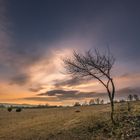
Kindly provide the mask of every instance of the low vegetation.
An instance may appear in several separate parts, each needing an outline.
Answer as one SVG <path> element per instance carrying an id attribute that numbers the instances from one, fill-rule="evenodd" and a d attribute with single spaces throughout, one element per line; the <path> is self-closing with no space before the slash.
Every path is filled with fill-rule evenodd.
<path id="1" fill-rule="evenodd" d="M 127 102 L 115 103 L 115 120 L 116 124 L 114 126 L 110 119 L 110 104 L 103 105 L 83 106 L 67 107 L 51 108 L 25 109 L 18 113 L 14 111 L 9 113 L 5 108 L 0 108 L 0 139 L 5 140 L 126 140 L 140 140 L 140 101 L 131 101 L 131 109 L 129 112 Z"/>
<path id="2" fill-rule="evenodd" d="M 18 107 L 17 109 L 16 107 L 16 112 L 21 112 L 22 110 L 22 108 Z"/>
<path id="3" fill-rule="evenodd" d="M 7 109 L 10 113 L 12 111 L 12 107 L 8 107 Z"/>

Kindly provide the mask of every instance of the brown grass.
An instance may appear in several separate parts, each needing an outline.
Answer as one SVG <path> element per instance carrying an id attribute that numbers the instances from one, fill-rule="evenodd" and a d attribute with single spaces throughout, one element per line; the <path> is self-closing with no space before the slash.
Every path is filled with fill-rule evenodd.
<path id="1" fill-rule="evenodd" d="M 101 140 L 108 139 L 114 139 L 111 129 L 112 129 L 112 125 L 110 121 L 110 106 L 108 105 L 97 105 L 95 106 L 71 107 L 59 108 L 37 109 L 25 109 L 18 113 L 14 111 L 10 112 L 7 111 L 7 109 L 0 109 L 0 140 L 92 140 L 97 139 Z M 133 105 L 133 110 L 132 115 L 140 115 L 140 102 L 134 102 Z M 123 106 L 125 111 L 126 111 L 126 105 L 124 102 L 124 105 L 116 104 L 117 116 L 117 117 L 121 115 L 120 111 L 120 107 Z M 75 112 L 76 110 L 80 110 L 80 112 Z"/>

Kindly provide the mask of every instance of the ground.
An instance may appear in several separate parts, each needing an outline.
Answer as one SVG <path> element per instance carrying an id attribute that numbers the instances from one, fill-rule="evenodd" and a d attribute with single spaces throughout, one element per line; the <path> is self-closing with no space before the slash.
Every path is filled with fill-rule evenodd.
<path id="1" fill-rule="evenodd" d="M 13 109 L 12 112 L 8 112 L 6 108 L 0 108 L 0 140 L 119 140 L 123 139 L 130 140 L 140 140 L 140 101 L 136 102 L 131 102 L 131 112 L 127 111 L 127 103 L 115 103 L 115 109 L 116 111 L 115 116 L 116 124 L 112 125 L 110 118 L 110 104 L 104 105 L 85 106 L 79 107 L 71 107 L 57 108 L 35 109 L 24 109 L 20 112 L 16 112 Z"/>

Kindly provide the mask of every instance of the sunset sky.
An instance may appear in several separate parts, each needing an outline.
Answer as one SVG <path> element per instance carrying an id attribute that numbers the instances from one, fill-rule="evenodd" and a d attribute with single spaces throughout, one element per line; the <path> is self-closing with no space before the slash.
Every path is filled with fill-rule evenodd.
<path id="1" fill-rule="evenodd" d="M 100 97 L 106 100 L 107 98 L 105 89 L 99 82 L 94 79 L 89 81 L 73 79 L 69 76 L 63 74 L 64 70 L 62 60 L 65 56 L 71 56 L 73 50 L 83 52 L 89 49 L 93 49 L 98 48 L 102 53 L 109 47 L 116 60 L 116 62 L 112 70 L 112 74 L 116 85 L 116 98 L 126 98 L 127 94 L 132 93 L 140 94 L 140 34 L 140 0 L 60 0 L 0 0 L 0 103 L 16 103 L 20 104 L 24 103 L 31 104 L 45 104 L 47 103 L 51 105 L 71 105 L 76 101 L 83 102 L 92 98 Z"/>

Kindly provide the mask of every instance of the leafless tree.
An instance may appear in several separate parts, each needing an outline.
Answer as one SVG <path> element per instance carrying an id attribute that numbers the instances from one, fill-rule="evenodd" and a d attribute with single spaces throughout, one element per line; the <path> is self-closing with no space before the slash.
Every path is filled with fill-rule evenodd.
<path id="1" fill-rule="evenodd" d="M 135 100 L 135 101 L 139 101 L 139 98 L 137 94 L 134 94 L 133 96 Z"/>
<path id="2" fill-rule="evenodd" d="M 96 98 L 95 101 L 98 106 L 100 103 L 100 98 Z"/>
<path id="3" fill-rule="evenodd" d="M 76 102 L 75 101 L 74 106 L 80 106 L 82 105 L 78 102 Z"/>
<path id="4" fill-rule="evenodd" d="M 96 100 L 92 99 L 89 101 L 89 105 L 95 105 L 95 101 Z"/>
<path id="5" fill-rule="evenodd" d="M 64 65 L 65 70 L 66 68 L 66 73 L 69 74 L 75 78 L 85 78 L 83 77 L 90 78 L 94 78 L 98 80 L 106 89 L 110 100 L 111 108 L 111 119 L 114 124 L 114 103 L 115 87 L 113 79 L 111 76 L 111 71 L 115 61 L 115 59 L 112 54 L 111 54 L 109 50 L 107 53 L 101 53 L 96 49 L 94 52 L 94 53 L 90 50 L 86 52 L 84 53 L 86 54 L 80 54 L 74 51 L 72 57 L 73 58 L 67 58 L 63 59 Z"/>
<path id="6" fill-rule="evenodd" d="M 104 100 L 102 99 L 100 103 L 100 104 L 104 104 Z"/>
<path id="7" fill-rule="evenodd" d="M 133 95 L 129 94 L 128 96 L 128 100 L 131 101 L 133 100 Z"/>

